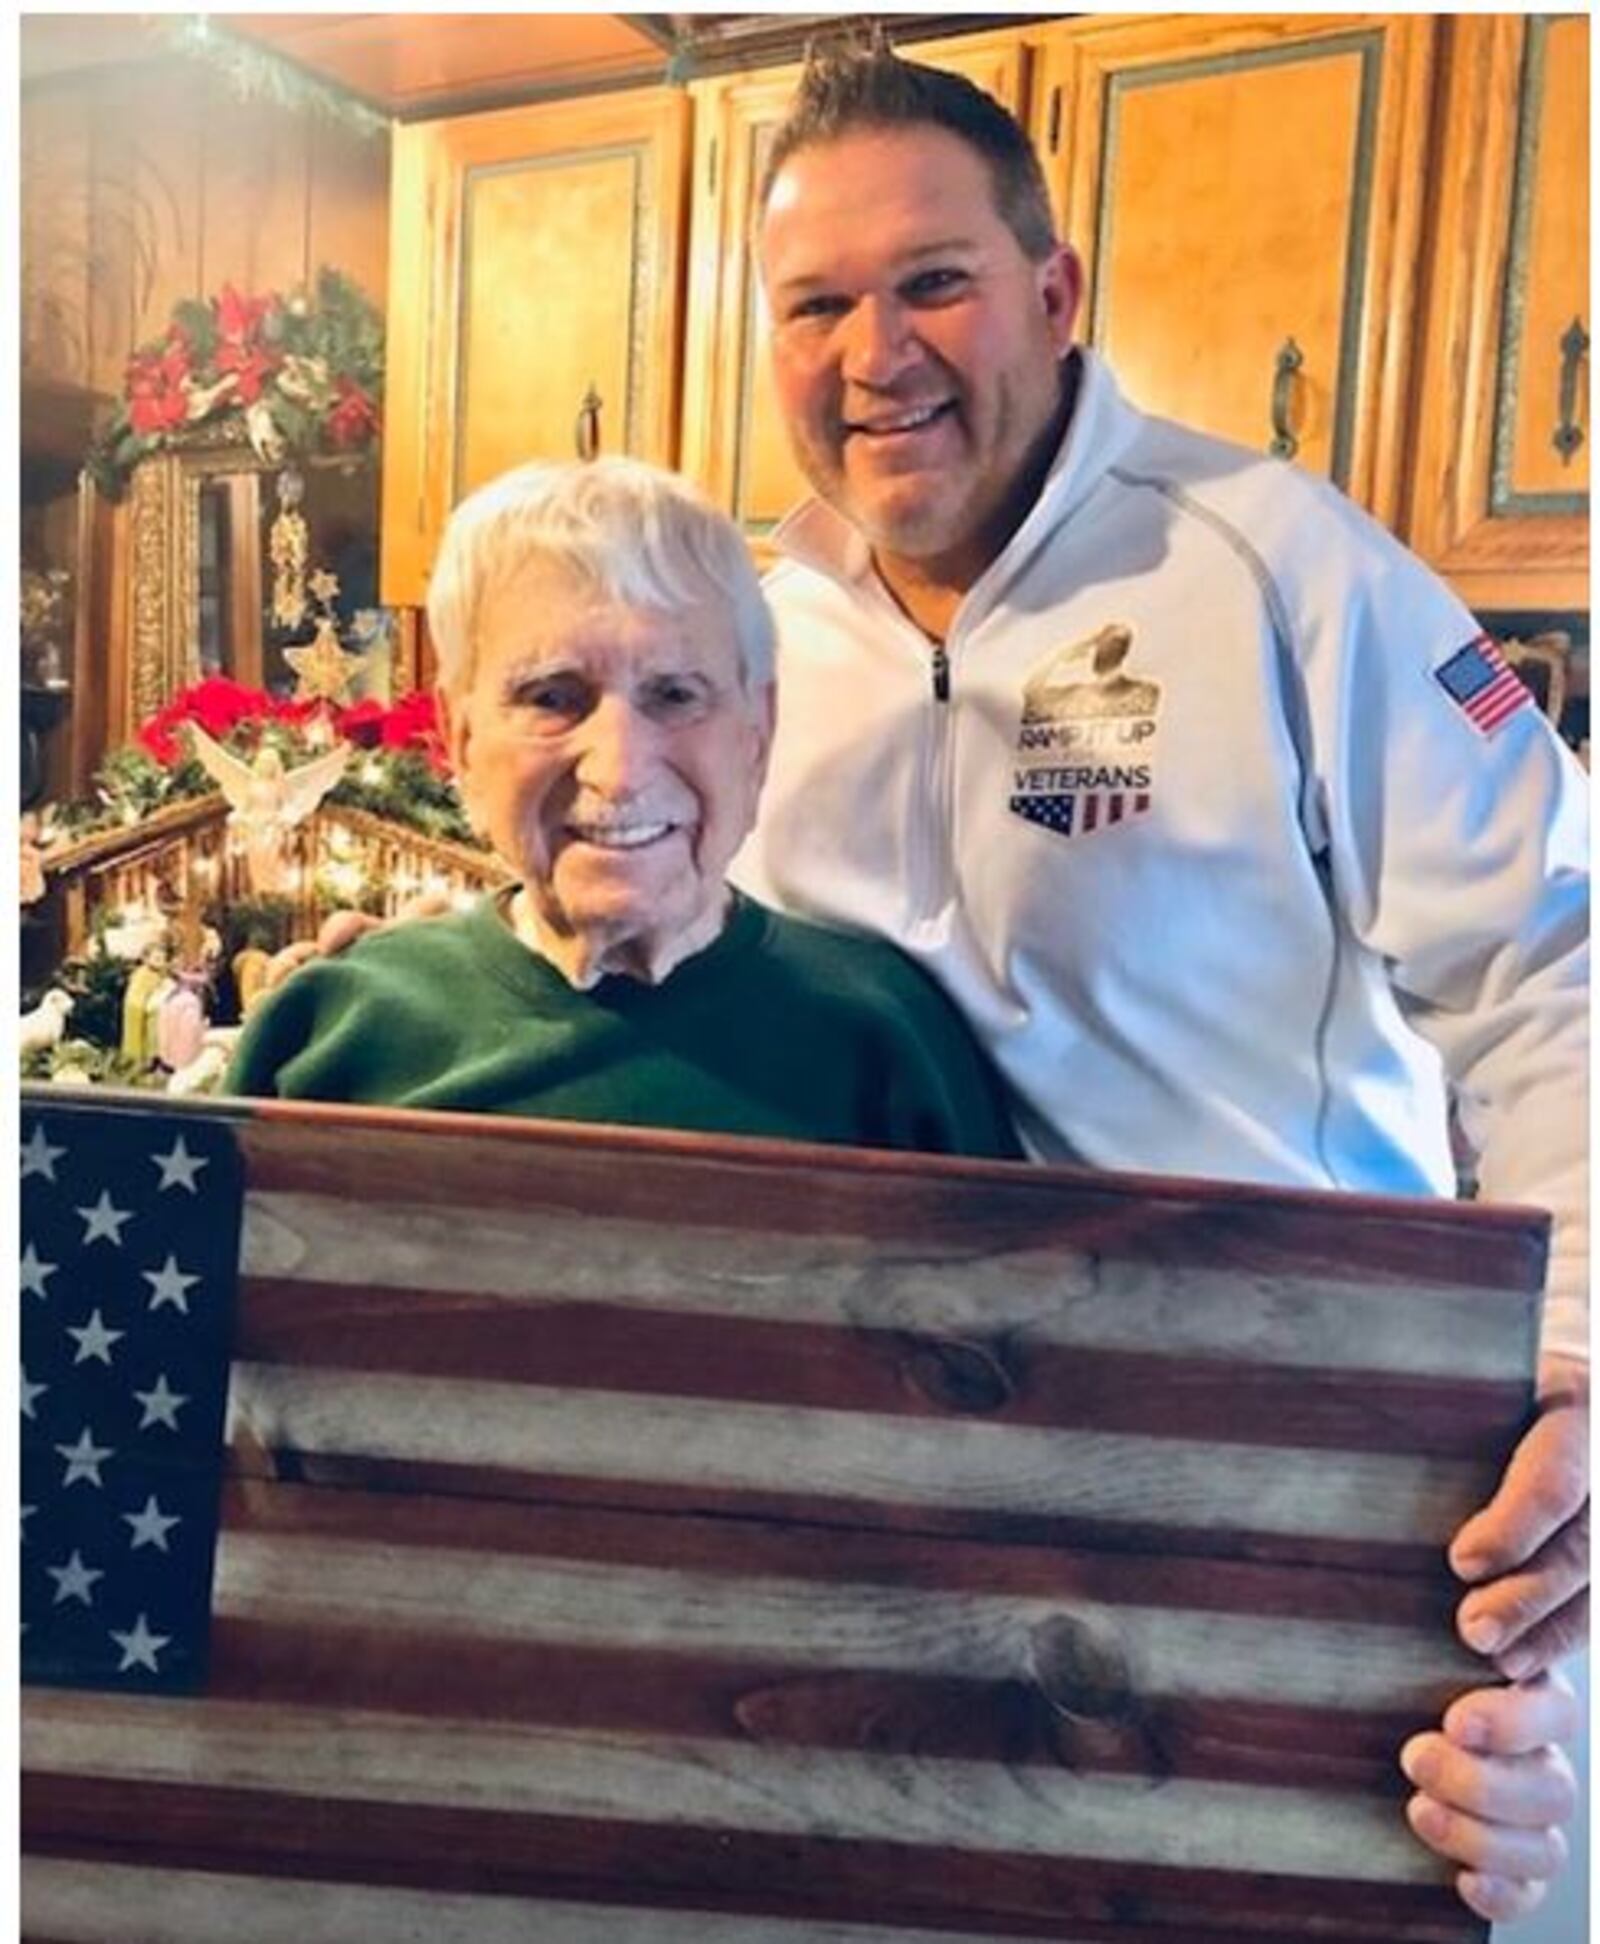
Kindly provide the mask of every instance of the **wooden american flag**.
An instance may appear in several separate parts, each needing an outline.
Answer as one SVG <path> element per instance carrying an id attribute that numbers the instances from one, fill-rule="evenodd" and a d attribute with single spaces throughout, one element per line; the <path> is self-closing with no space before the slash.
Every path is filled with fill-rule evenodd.
<path id="1" fill-rule="evenodd" d="M 1526 1212 L 1307 1194 L 612 1129 L 281 1105 L 84 1104 L 25 1090 L 23 1211 L 25 1363 L 94 1310 L 128 1340 L 83 1361 L 159 1397 L 128 1344 L 206 1245 L 241 1213 L 229 1435 L 207 1643 L 192 1650 L 103 1539 L 105 1580 L 40 1604 L 117 1634 L 106 1690 L 33 1686 L 21 1712 L 24 1935 L 74 1939 L 715 1944 L 1032 1937 L 1131 1944 L 1446 1943 L 1485 1935 L 1403 1824 L 1398 1746 L 1484 1671 L 1453 1642 L 1446 1537 L 1485 1496 L 1529 1412 L 1545 1221 Z M 49 1192 L 87 1230 L 111 1141 L 129 1157 L 126 1285 L 104 1233 L 84 1249 L 93 1269 L 45 1265 Z M 71 1575 L 74 1510 L 29 1522 L 24 1570 Z M 138 1477 L 115 1514 L 134 1531 L 179 1491 Z M 191 1194 L 166 1178 L 175 1129 L 210 1165 Z M 183 1313 L 216 1320 L 229 1297 L 193 1276 Z M 40 1465 L 87 1463 L 69 1425 Z M 89 1421 L 91 1448 L 162 1440 L 119 1432 Z M 87 1516 L 98 1491 L 81 1475 L 58 1495 Z"/>

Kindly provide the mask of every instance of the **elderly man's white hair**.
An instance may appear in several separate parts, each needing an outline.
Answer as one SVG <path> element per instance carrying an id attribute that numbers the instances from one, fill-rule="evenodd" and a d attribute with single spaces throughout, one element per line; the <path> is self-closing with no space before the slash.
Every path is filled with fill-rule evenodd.
<path id="1" fill-rule="evenodd" d="M 509 471 L 467 496 L 450 515 L 428 588 L 427 613 L 442 688 L 454 695 L 472 682 L 478 612 L 487 589 L 533 560 L 547 563 L 619 603 L 664 611 L 716 599 L 729 607 L 747 690 L 762 688 L 774 680 L 775 629 L 751 558 L 737 527 L 686 481 L 659 468 L 622 457 L 582 462 L 529 464 Z"/>

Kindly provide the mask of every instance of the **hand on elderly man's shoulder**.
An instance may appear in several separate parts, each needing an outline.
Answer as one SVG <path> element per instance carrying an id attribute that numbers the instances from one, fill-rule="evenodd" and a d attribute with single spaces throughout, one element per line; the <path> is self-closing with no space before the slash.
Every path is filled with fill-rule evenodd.
<path id="1" fill-rule="evenodd" d="M 266 968 L 263 990 L 274 991 L 301 966 L 319 959 L 339 956 L 361 937 L 397 924 L 447 915 L 453 907 L 447 894 L 432 892 L 419 895 L 402 907 L 392 919 L 381 919 L 371 914 L 349 909 L 334 910 L 323 922 L 314 940 L 297 940 L 273 955 Z"/>

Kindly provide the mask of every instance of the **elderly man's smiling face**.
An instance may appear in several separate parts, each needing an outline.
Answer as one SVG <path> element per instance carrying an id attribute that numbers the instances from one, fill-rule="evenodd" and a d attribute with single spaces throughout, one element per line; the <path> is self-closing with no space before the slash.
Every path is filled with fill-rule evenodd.
<path id="1" fill-rule="evenodd" d="M 560 569 L 535 561 L 488 585 L 478 609 L 473 677 L 466 691 L 441 697 L 448 746 L 468 811 L 502 856 L 521 873 L 539 947 L 575 985 L 586 986 L 606 972 L 656 980 L 717 936 L 726 920 L 726 868 L 753 823 L 772 732 L 772 689 L 747 690 L 729 609 L 714 598 L 670 611 L 625 605 Z"/>

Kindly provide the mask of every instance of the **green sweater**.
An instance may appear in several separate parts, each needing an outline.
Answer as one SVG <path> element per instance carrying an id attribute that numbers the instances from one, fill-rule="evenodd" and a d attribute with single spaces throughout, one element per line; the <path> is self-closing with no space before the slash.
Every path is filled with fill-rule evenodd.
<path id="1" fill-rule="evenodd" d="M 630 1124 L 985 1156 L 1019 1157 L 1000 1087 L 956 1010 L 921 969 L 887 944 L 821 930 L 740 897 L 723 935 L 656 986 L 613 976 L 580 993 L 517 939 L 493 897 L 462 915 L 375 932 L 337 958 L 311 962 L 259 1006 L 239 1042 L 224 1085 L 232 1093 Z"/>

